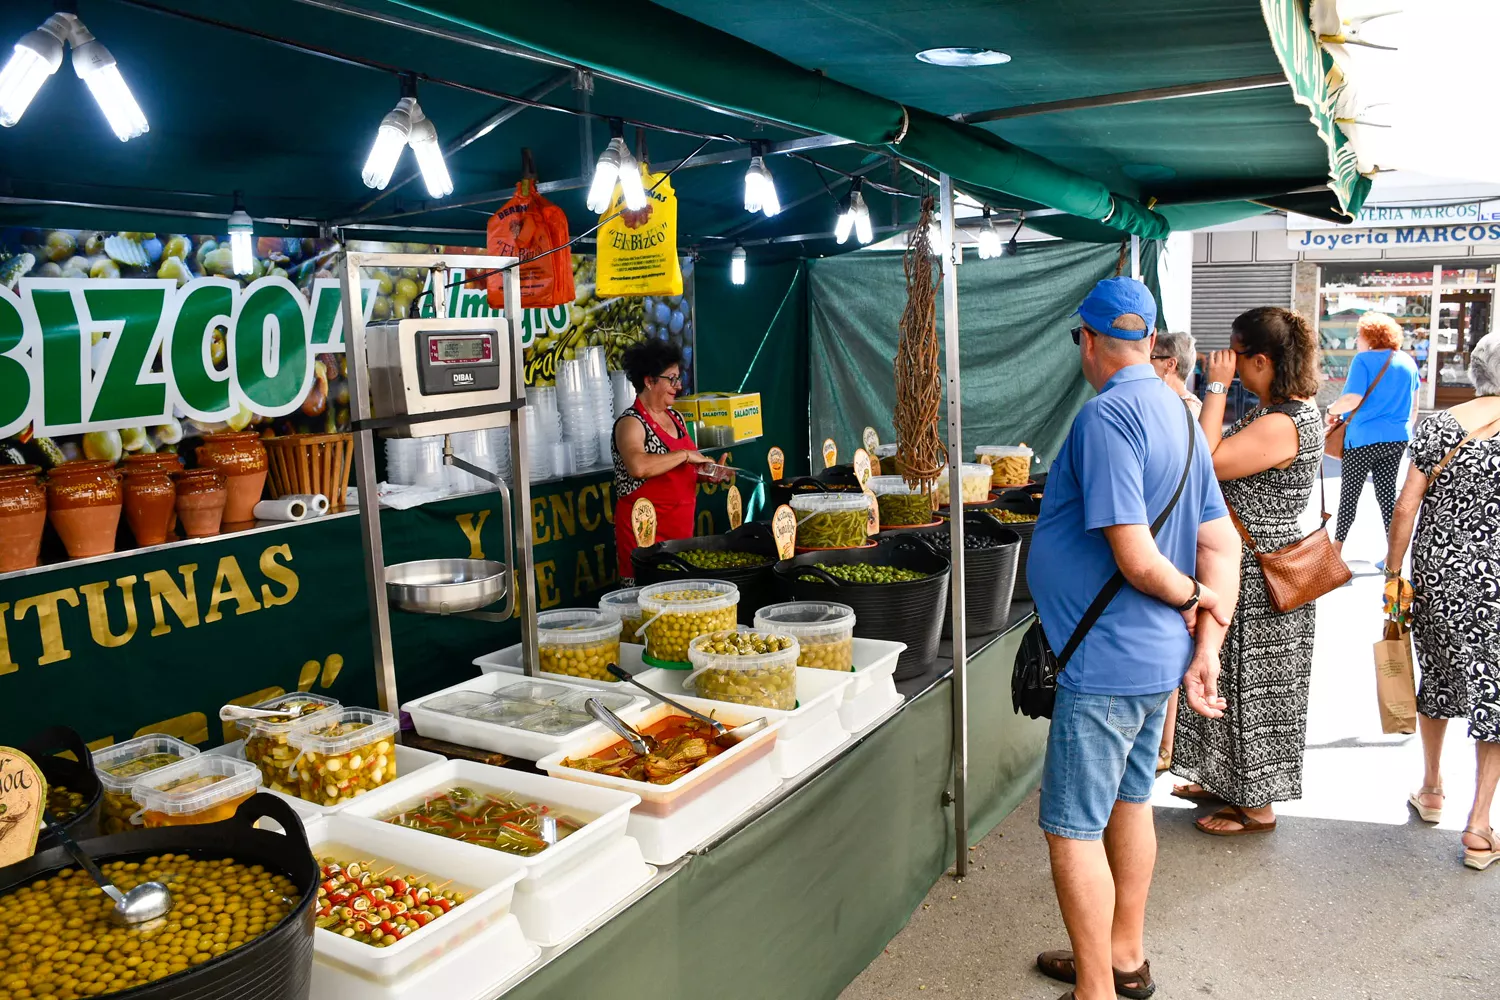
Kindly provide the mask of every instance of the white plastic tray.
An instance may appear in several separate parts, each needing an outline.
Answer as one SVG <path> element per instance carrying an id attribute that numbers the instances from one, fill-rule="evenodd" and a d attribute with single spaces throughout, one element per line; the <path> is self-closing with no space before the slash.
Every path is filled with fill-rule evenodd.
<path id="1" fill-rule="evenodd" d="M 845 729 L 852 734 L 862 731 L 901 700 L 895 687 L 893 677 L 899 655 L 906 649 L 905 643 L 856 637 L 853 641 L 854 678 L 839 709 L 840 720 Z"/>
<path id="2" fill-rule="evenodd" d="M 471 661 L 485 673 L 523 674 L 521 645 L 517 644 L 478 657 Z M 619 664 L 627 673 L 634 674 L 648 669 L 642 658 L 644 653 L 644 645 L 621 642 Z M 538 674 L 538 679 L 554 680 L 561 679 L 570 683 L 613 690 L 620 688 L 621 682 L 572 677 L 567 675 L 544 672 Z"/>
<path id="3" fill-rule="evenodd" d="M 540 948 L 526 940 L 516 917 L 507 913 L 498 921 L 430 963 L 397 980 L 382 982 L 367 978 L 326 960 L 315 951 L 310 996 L 314 1000 L 432 1000 L 436 998 L 492 997 L 498 989 L 540 957 Z"/>
<path id="4" fill-rule="evenodd" d="M 839 710 L 840 722 L 849 733 L 858 734 L 867 729 L 893 708 L 901 704 L 903 699 L 890 676 L 877 678 L 875 684 L 856 695 L 848 696 Z"/>
<path id="5" fill-rule="evenodd" d="M 549 674 L 534 679 L 512 672 L 486 672 L 477 677 L 402 705 L 402 711 L 410 715 L 418 734 L 465 746 L 481 748 L 532 761 L 553 752 L 587 734 L 598 734 L 606 731 L 596 721 L 562 736 L 553 736 L 429 710 L 425 707 L 432 700 L 457 692 L 497 693 L 511 686 L 537 681 L 589 692 L 607 688 L 612 692 L 633 697 L 632 702 L 618 713 L 627 720 L 648 704 L 648 699 L 637 690 L 617 682 L 609 685 Z"/>
<path id="6" fill-rule="evenodd" d="M 518 884 L 510 906 L 528 939 L 544 947 L 560 945 L 586 929 L 651 880 L 657 869 L 645 862 L 641 845 L 633 836 L 621 836 L 591 850 L 588 857 L 578 864 L 551 877 L 525 880 Z"/>
<path id="7" fill-rule="evenodd" d="M 378 858 L 397 864 L 399 872 L 425 875 L 431 882 L 453 881 L 453 887 L 468 894 L 466 901 L 390 947 L 378 948 L 320 929 L 314 933 L 314 952 L 319 960 L 342 968 L 368 982 L 371 978 L 387 984 L 441 958 L 486 928 L 506 917 L 511 909 L 514 887 L 524 876 L 524 870 L 510 856 L 490 851 L 479 857 L 459 848 L 466 846 L 434 837 L 435 843 L 417 842 L 400 835 L 403 830 L 342 815 L 313 817 L 306 822 L 306 833 L 315 859 L 327 854 L 333 844 L 354 852 L 354 857 L 340 857 L 341 862 Z"/>
<path id="8" fill-rule="evenodd" d="M 712 840 L 735 823 L 782 783 L 773 770 L 770 755 L 763 755 L 747 762 L 744 766 L 718 783 L 711 785 L 681 808 L 666 816 L 643 813 L 638 809 L 632 812 L 627 829 L 630 836 L 637 840 L 647 861 L 659 865 L 668 864 Z"/>
<path id="9" fill-rule="evenodd" d="M 782 779 L 792 778 L 806 770 L 848 740 L 850 734 L 840 721 L 839 709 L 854 678 L 852 672 L 796 667 L 797 708 L 790 711 L 755 708 L 758 714 L 781 721 L 780 733 L 772 754 L 772 769 Z M 640 681 L 698 711 L 718 713 L 728 703 L 686 695 L 683 684 L 688 672 L 662 669 L 654 669 L 638 675 Z"/>
<path id="10" fill-rule="evenodd" d="M 422 772 L 447 760 L 441 754 L 404 746 L 398 743 L 395 747 L 398 776 L 377 790 L 406 787 Z M 323 806 L 262 786 L 261 790 L 279 797 L 290 804 L 303 819 L 336 814 L 354 803 L 344 803 L 333 807 Z M 244 759 L 244 740 L 237 740 L 207 751 L 204 754 L 229 756 L 238 759 Z"/>
<path id="11" fill-rule="evenodd" d="M 582 738 L 560 751 L 537 761 L 537 767 L 556 777 L 639 795 L 640 800 L 632 815 L 668 816 L 773 750 L 783 719 L 771 717 L 763 710 L 748 706 L 702 702 L 702 706 L 712 709 L 720 721 L 731 727 L 763 717 L 770 718 L 768 727 L 668 784 L 659 785 L 563 766 L 565 758 L 587 756 L 620 742 L 619 738 L 610 732 Z M 659 702 L 642 711 L 631 723 L 639 729 L 644 729 L 668 717 L 682 714 Z"/>

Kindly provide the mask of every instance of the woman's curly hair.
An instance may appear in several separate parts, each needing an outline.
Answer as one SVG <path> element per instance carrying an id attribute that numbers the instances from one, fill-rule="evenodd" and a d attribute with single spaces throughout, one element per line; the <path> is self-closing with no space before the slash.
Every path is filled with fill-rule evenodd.
<path id="1" fill-rule="evenodd" d="M 1317 336 L 1306 319 L 1293 310 L 1279 307 L 1266 306 L 1251 309 L 1238 316 L 1231 325 L 1245 355 L 1262 354 L 1271 360 L 1274 372 L 1270 391 L 1271 399 L 1264 402 L 1277 403 L 1293 398 L 1314 397 L 1318 391 L 1320 379 L 1320 355 Z"/>

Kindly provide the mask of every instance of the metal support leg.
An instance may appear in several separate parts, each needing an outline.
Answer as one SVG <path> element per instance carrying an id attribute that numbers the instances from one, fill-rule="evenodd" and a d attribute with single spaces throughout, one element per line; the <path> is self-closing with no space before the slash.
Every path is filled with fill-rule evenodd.
<path id="1" fill-rule="evenodd" d="M 1140 253 L 1140 237 L 1132 235 L 1130 239 L 1130 257 L 1131 277 L 1136 280 L 1141 280 Z"/>
<path id="2" fill-rule="evenodd" d="M 961 468 L 963 461 L 957 269 L 953 259 L 955 243 L 953 186 L 950 175 L 942 174 L 940 178 L 940 198 L 943 275 L 943 318 L 947 384 L 947 409 L 950 497 L 960 501 L 949 508 L 958 515 L 950 518 L 951 602 L 953 626 L 953 709 L 954 795 L 956 850 L 955 873 L 962 878 L 968 871 L 967 760 L 967 676 L 964 538 L 965 525 L 962 510 Z"/>

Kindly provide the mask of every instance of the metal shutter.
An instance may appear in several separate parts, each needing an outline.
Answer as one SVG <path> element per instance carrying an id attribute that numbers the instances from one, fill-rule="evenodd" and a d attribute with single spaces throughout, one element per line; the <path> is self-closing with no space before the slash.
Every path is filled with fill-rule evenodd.
<path id="1" fill-rule="evenodd" d="M 1231 323 L 1239 314 L 1253 307 L 1271 305 L 1290 307 L 1293 301 L 1293 263 L 1275 263 L 1222 265 L 1200 264 L 1193 267 L 1191 329 L 1199 351 L 1228 348 Z"/>

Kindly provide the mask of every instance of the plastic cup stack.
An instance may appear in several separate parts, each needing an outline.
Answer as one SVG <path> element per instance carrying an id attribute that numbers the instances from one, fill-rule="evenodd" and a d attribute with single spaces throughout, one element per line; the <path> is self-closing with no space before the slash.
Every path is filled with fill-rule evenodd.
<path id="1" fill-rule="evenodd" d="M 574 472 L 593 469 L 598 463 L 597 409 L 583 359 L 561 361 L 557 374 L 557 394 L 563 437 L 570 449 Z"/>
<path id="2" fill-rule="evenodd" d="M 443 444 L 440 435 L 417 438 L 386 438 L 387 479 L 391 484 L 445 487 L 449 485 L 448 470 L 443 461 Z"/>
<path id="3" fill-rule="evenodd" d="M 604 466 L 613 463 L 609 442 L 615 417 L 614 408 L 614 394 L 606 364 L 605 348 L 600 346 L 586 348 L 582 361 L 585 379 L 593 407 L 593 419 L 595 432 L 599 440 L 599 465 Z"/>
<path id="4" fill-rule="evenodd" d="M 612 388 L 614 417 L 618 418 L 633 404 L 636 398 L 636 392 L 623 371 L 615 371 L 610 373 Z"/>
<path id="5" fill-rule="evenodd" d="M 490 449 L 493 456 L 494 469 L 508 485 L 514 485 L 513 469 L 511 457 L 511 428 L 506 426 L 489 429 L 486 433 L 490 436 Z"/>
<path id="6" fill-rule="evenodd" d="M 543 436 L 540 426 L 541 422 L 535 404 L 528 403 L 523 409 L 523 419 L 526 425 L 528 452 L 529 475 L 531 483 L 549 478 L 553 475 L 552 464 L 552 443 Z"/>

